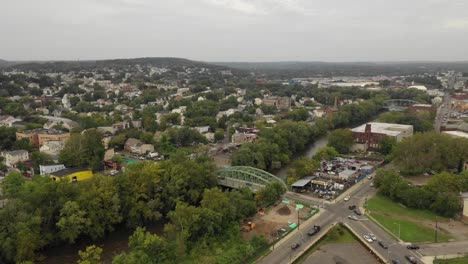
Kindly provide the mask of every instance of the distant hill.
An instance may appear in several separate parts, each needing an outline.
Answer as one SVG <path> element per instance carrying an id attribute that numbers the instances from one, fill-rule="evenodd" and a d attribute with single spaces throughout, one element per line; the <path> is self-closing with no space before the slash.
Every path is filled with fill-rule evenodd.
<path id="1" fill-rule="evenodd" d="M 164 57 L 151 57 L 147 58 L 120 59 L 106 60 L 72 61 L 61 61 L 39 62 L 35 62 L 19 63 L 8 67 L 24 71 L 30 70 L 39 72 L 43 71 L 48 72 L 64 72 L 84 70 L 89 70 L 105 68 L 124 68 L 135 65 L 146 66 L 165 67 L 169 68 L 180 67 L 201 67 L 217 69 L 225 69 L 228 67 L 217 65 L 180 58 Z"/>
<path id="2" fill-rule="evenodd" d="M 4 60 L 0 59 L 0 67 L 4 67 L 10 65 L 11 63 L 11 62 Z"/>
<path id="3" fill-rule="evenodd" d="M 249 70 L 258 73 L 271 75 L 279 77 L 291 76 L 300 77 L 338 76 L 342 75 L 361 76 L 384 75 L 401 75 L 443 71 L 446 70 L 454 70 L 462 72 L 468 72 L 468 62 L 305 62 L 292 61 L 288 62 L 213 62 L 213 64 L 240 69 Z"/>

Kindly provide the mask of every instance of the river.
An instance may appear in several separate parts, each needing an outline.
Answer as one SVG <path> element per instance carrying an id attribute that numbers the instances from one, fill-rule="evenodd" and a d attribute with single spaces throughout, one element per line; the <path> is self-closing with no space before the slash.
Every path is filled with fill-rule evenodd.
<path id="1" fill-rule="evenodd" d="M 319 138 L 312 144 L 308 147 L 308 149 L 298 154 L 294 155 L 291 161 L 300 158 L 305 157 L 310 158 L 315 155 L 315 154 L 320 148 L 325 147 L 328 143 L 328 135 L 326 135 Z M 287 175 L 287 171 L 291 168 L 291 163 L 289 163 L 275 173 L 278 177 L 282 179 L 286 179 Z"/>
<path id="2" fill-rule="evenodd" d="M 78 259 L 78 250 L 84 251 L 86 247 L 94 244 L 102 248 L 103 248 L 102 261 L 105 263 L 111 263 L 114 256 L 123 252 L 128 251 L 128 238 L 133 234 L 134 230 L 123 227 L 116 227 L 116 231 L 110 233 L 104 238 L 98 241 L 94 242 L 90 240 L 81 239 L 73 245 L 64 244 L 63 246 L 52 247 L 39 253 L 43 255 L 45 258 L 37 263 L 44 264 L 60 264 L 77 263 Z M 163 233 L 164 222 L 159 222 L 146 226 L 146 229 L 152 233 L 162 235 Z"/>

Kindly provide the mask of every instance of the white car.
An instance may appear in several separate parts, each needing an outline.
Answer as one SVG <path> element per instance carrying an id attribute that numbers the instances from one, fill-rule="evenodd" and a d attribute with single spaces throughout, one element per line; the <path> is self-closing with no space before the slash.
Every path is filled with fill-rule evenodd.
<path id="1" fill-rule="evenodd" d="M 369 233 L 368 236 L 369 237 L 374 241 L 378 240 L 377 239 L 375 235 L 371 233 Z"/>
<path id="2" fill-rule="evenodd" d="M 349 215 L 348 218 L 353 220 L 357 221 L 360 219 L 358 218 L 354 215 Z"/>
<path id="3" fill-rule="evenodd" d="M 374 241 L 367 235 L 363 235 L 363 237 L 367 242 L 371 243 Z"/>
<path id="4" fill-rule="evenodd" d="M 113 176 L 119 173 L 118 172 L 117 170 L 111 170 L 110 173 L 111 176 Z"/>
<path id="5" fill-rule="evenodd" d="M 344 200 L 345 201 L 349 201 L 350 200 L 350 196 L 349 195 L 345 197 Z"/>

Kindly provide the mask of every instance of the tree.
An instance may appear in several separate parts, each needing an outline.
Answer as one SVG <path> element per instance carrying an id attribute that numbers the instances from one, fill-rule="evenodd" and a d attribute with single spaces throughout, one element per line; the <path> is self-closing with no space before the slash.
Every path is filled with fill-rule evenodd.
<path id="1" fill-rule="evenodd" d="M 267 185 L 257 193 L 256 198 L 257 204 L 264 207 L 272 204 L 280 198 L 286 190 L 286 189 L 281 183 L 277 182 L 274 182 Z"/>
<path id="2" fill-rule="evenodd" d="M 94 171 L 102 167 L 102 163 L 105 151 L 102 141 L 102 134 L 94 129 L 87 129 L 84 133 L 80 134 L 73 134 L 67 142 L 64 148 L 61 152 L 59 157 L 59 161 L 64 164 L 68 167 L 91 167 Z"/>
<path id="3" fill-rule="evenodd" d="M 101 264 L 101 256 L 103 251 L 102 248 L 92 245 L 93 246 L 88 246 L 84 252 L 80 250 L 78 254 L 79 254 L 80 260 L 76 263 L 81 264 Z"/>
<path id="4" fill-rule="evenodd" d="M 2 190 L 4 194 L 5 195 L 10 198 L 16 198 L 18 194 L 22 187 L 25 182 L 25 178 L 24 177 L 21 173 L 12 171 L 8 174 L 1 183 Z"/>
<path id="5" fill-rule="evenodd" d="M 337 157 L 339 154 L 335 149 L 335 148 L 327 146 L 328 147 L 323 147 L 318 150 L 313 157 L 314 160 L 318 161 L 327 160 Z"/>
<path id="6" fill-rule="evenodd" d="M 16 128 L 12 127 L 8 127 L 0 126 L 0 149 L 12 149 L 10 148 L 14 145 L 16 138 Z"/>
<path id="7" fill-rule="evenodd" d="M 307 109 L 303 108 L 298 108 L 300 109 L 296 109 L 287 113 L 286 118 L 290 119 L 294 121 L 307 121 L 307 120 L 309 117 L 309 113 Z"/>
<path id="8" fill-rule="evenodd" d="M 82 210 L 77 202 L 73 201 L 67 201 L 64 205 L 60 212 L 60 218 L 57 223 L 57 225 L 60 230 L 59 235 L 62 239 L 67 241 L 70 243 L 74 243 L 75 241 L 85 228 L 90 222 L 86 217 L 86 213 Z"/>
<path id="9" fill-rule="evenodd" d="M 396 139 L 392 137 L 386 137 L 379 141 L 379 152 L 384 155 L 386 155 L 391 154 L 397 143 Z"/>
<path id="10" fill-rule="evenodd" d="M 24 138 L 19 140 L 18 140 L 14 142 L 12 149 L 15 150 L 25 150 L 29 152 L 32 151 L 33 147 L 31 143 L 28 139 Z"/>
<path id="11" fill-rule="evenodd" d="M 177 256 L 173 253 L 175 253 L 167 241 L 155 234 L 151 234 L 144 229 L 139 227 L 135 231 L 129 239 L 129 246 L 131 251 L 128 253 L 123 253 L 115 257 L 113 261 L 114 264 L 134 264 L 143 263 L 148 264 L 155 263 L 174 263 Z"/>
<path id="12" fill-rule="evenodd" d="M 328 138 L 328 146 L 330 146 L 340 153 L 348 153 L 354 142 L 352 131 L 348 129 L 337 129 L 330 133 L 330 134 Z"/>

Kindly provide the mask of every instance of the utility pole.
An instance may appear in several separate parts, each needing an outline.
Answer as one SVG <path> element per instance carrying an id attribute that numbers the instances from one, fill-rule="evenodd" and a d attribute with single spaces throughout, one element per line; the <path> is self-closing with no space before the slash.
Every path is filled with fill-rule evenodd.
<path id="1" fill-rule="evenodd" d="M 436 217 L 435 224 L 435 243 L 437 243 L 438 237 L 437 238 L 438 233 L 437 235 L 438 228 L 438 224 L 437 219 Z"/>
<path id="2" fill-rule="evenodd" d="M 299 209 L 297 212 L 297 216 L 298 220 L 297 218 L 298 222 L 298 231 L 299 229 L 299 220 L 300 222 L 299 213 Z"/>

